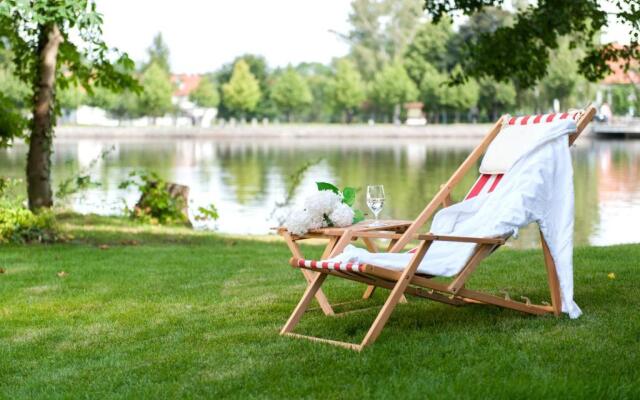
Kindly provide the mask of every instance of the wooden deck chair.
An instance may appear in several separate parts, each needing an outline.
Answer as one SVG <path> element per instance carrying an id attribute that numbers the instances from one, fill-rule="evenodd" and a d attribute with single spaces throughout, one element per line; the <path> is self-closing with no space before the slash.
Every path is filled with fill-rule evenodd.
<path id="1" fill-rule="evenodd" d="M 544 238 L 540 235 L 552 304 L 533 304 L 528 300 L 521 302 L 510 299 L 508 295 L 501 297 L 465 288 L 465 283 L 481 261 L 506 242 L 507 238 L 460 237 L 417 233 L 439 207 L 451 203 L 450 194 L 454 188 L 478 161 L 505 125 L 524 125 L 551 122 L 557 118 L 561 119 L 572 118 L 576 120 L 576 131 L 569 135 L 569 145 L 573 143 L 591 121 L 596 111 L 592 105 L 585 109 L 577 112 L 517 117 L 503 117 L 498 120 L 481 142 L 470 154 L 419 215 L 403 232 L 348 230 L 338 239 L 333 239 L 335 243 L 328 257 L 326 251 L 322 258 L 329 258 L 338 254 L 353 240 L 359 238 L 370 240 L 376 238 L 392 240 L 391 252 L 401 252 L 410 241 L 416 240 L 420 242 L 407 266 L 401 271 L 393 270 L 371 265 L 309 260 L 295 256 L 289 260 L 292 267 L 318 272 L 311 277 L 305 292 L 280 333 L 289 336 L 309 339 L 360 351 L 366 346 L 375 342 L 397 304 L 405 294 L 426 298 L 457 306 L 473 303 L 494 305 L 537 315 L 551 313 L 557 316 L 561 313 L 560 288 L 553 259 Z M 360 345 L 356 344 L 297 334 L 293 330 L 328 276 L 335 276 L 377 287 L 392 290 Z M 459 273 L 450 282 L 434 281 L 433 277 L 416 274 L 417 268 L 433 241 L 471 242 L 476 244 L 474 252 Z M 503 175 L 480 175 L 465 198 L 471 198 L 483 192 L 491 192 L 497 187 Z"/>

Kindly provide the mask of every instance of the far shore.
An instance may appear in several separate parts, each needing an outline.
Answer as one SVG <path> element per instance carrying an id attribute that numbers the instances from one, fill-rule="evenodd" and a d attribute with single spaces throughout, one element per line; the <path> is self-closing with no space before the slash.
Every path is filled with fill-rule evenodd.
<path id="1" fill-rule="evenodd" d="M 431 124 L 424 126 L 414 126 L 383 124 L 370 125 L 362 124 L 283 124 L 257 125 L 215 126 L 207 128 L 195 127 L 159 127 L 155 126 L 143 127 L 62 126 L 56 127 L 55 133 L 57 137 L 70 139 L 81 138 L 211 138 L 358 138 L 472 138 L 481 137 L 487 133 L 493 124 L 468 124 Z"/>

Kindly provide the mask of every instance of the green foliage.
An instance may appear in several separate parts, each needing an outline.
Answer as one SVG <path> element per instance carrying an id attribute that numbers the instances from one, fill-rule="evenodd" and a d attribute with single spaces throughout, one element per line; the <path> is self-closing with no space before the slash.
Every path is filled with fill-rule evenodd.
<path id="1" fill-rule="evenodd" d="M 205 207 L 198 207 L 198 210 L 199 214 L 198 214 L 193 218 L 199 221 L 213 221 L 218 219 L 219 218 L 219 214 L 214 204 L 210 204 L 209 206 Z"/>
<path id="2" fill-rule="evenodd" d="M 632 40 L 629 45 L 616 47 L 612 44 L 600 44 L 593 38 L 609 25 L 614 18 L 609 19 L 605 3 L 595 0 L 584 0 L 580 1 L 540 1 L 522 7 L 515 16 L 513 23 L 501 26 L 491 32 L 479 36 L 476 41 L 468 42 L 462 63 L 464 73 L 453 77 L 460 83 L 469 75 L 477 78 L 490 77 L 499 81 L 516 80 L 521 88 L 531 87 L 545 76 L 551 63 L 551 53 L 555 52 L 562 38 L 569 36 L 571 48 L 583 47 L 588 50 L 578 61 L 580 73 L 591 80 L 601 79 L 611 71 L 607 61 L 623 61 L 628 69 L 632 61 L 640 58 L 640 49 L 638 42 L 640 31 L 640 4 L 635 1 L 614 1 L 617 8 L 614 20 L 628 27 Z M 455 0 L 449 1 L 425 0 L 424 7 L 436 22 L 443 17 L 461 11 L 466 15 L 471 15 L 488 7 L 502 5 L 503 0 Z"/>
<path id="3" fill-rule="evenodd" d="M 516 91 L 514 85 L 510 82 L 496 82 L 490 79 L 485 78 L 480 80 L 479 85 L 479 89 L 478 106 L 481 111 L 486 114 L 488 121 L 494 121 L 498 119 L 500 115 L 507 113 L 512 110 L 516 100 Z"/>
<path id="4" fill-rule="evenodd" d="M 73 110 L 78 108 L 78 107 L 86 102 L 86 94 L 81 88 L 74 84 L 66 88 L 61 90 L 57 94 L 57 98 L 60 108 L 64 110 Z"/>
<path id="5" fill-rule="evenodd" d="M 307 121 L 330 122 L 333 114 L 330 85 L 332 80 L 332 70 L 329 66 L 315 62 L 313 63 L 302 63 L 296 66 L 296 70 L 304 77 L 309 87 L 312 97 L 312 102 L 302 113 L 302 118 Z"/>
<path id="6" fill-rule="evenodd" d="M 399 107 L 407 102 L 416 100 L 418 96 L 418 90 L 401 63 L 397 62 L 386 66 L 375 76 L 372 86 L 372 99 L 380 111 L 385 115 L 389 116 Z"/>
<path id="7" fill-rule="evenodd" d="M 420 87 L 421 96 L 425 109 L 453 113 L 457 115 L 462 112 L 466 112 L 477 104 L 479 97 L 479 88 L 478 83 L 474 80 L 469 80 L 462 84 L 452 86 L 448 83 L 448 79 L 445 74 L 440 72 L 434 67 L 429 64 L 424 65 L 425 75 Z"/>
<path id="8" fill-rule="evenodd" d="M 241 59 L 234 66 L 233 73 L 230 80 L 222 86 L 223 96 L 223 101 L 226 107 L 243 115 L 255 109 L 261 97 L 261 93 L 258 81 L 250 71 L 247 63 Z"/>
<path id="9" fill-rule="evenodd" d="M 154 173 L 140 172 L 130 172 L 130 179 L 122 182 L 119 186 L 120 189 L 125 189 L 130 187 L 134 187 L 140 192 L 141 196 L 137 204 L 131 209 L 125 206 L 125 212 L 130 218 L 144 223 L 155 224 L 189 224 L 188 216 L 183 211 L 186 206 L 182 198 L 172 196 L 169 192 L 167 182 Z"/>
<path id="10" fill-rule="evenodd" d="M 326 182 L 316 182 L 317 189 L 320 191 L 331 191 L 336 194 L 341 196 L 343 203 L 353 208 L 356 198 L 357 189 L 350 187 L 345 187 L 342 191 L 336 186 L 330 183 Z M 364 212 L 358 209 L 354 209 L 354 215 L 353 224 L 357 223 L 364 220 Z"/>
<path id="11" fill-rule="evenodd" d="M 171 99 L 173 88 L 171 83 L 169 74 L 158 64 L 152 63 L 144 72 L 141 79 L 143 89 L 140 95 L 139 102 L 139 111 L 144 115 L 155 117 L 160 117 L 173 110 L 173 106 Z"/>
<path id="12" fill-rule="evenodd" d="M 27 126 L 27 121 L 20 112 L 20 110 L 15 109 L 15 103 L 10 99 L 4 96 L 4 94 L 0 92 L 0 147 L 5 147 L 9 146 L 14 138 L 23 137 Z"/>
<path id="13" fill-rule="evenodd" d="M 421 0 L 355 0 L 351 2 L 352 10 L 349 16 L 351 31 L 342 37 L 351 44 L 350 56 L 354 59 L 361 74 L 366 81 L 370 81 L 384 66 L 400 59 L 407 46 L 411 41 L 422 14 L 421 5 Z"/>
<path id="14" fill-rule="evenodd" d="M 231 63 L 223 65 L 221 69 L 215 73 L 215 79 L 222 94 L 222 86 L 230 81 L 232 76 L 235 65 L 242 59 L 249 67 L 249 70 L 258 82 L 260 90 L 261 96 L 254 109 L 246 113 L 245 117 L 267 117 L 272 118 L 277 116 L 277 110 L 270 97 L 270 90 L 271 78 L 269 69 L 266 60 L 263 56 L 252 54 L 245 54 L 235 58 Z M 234 109 L 228 108 L 223 99 L 219 106 L 219 116 L 223 118 L 235 117 L 240 116 L 241 113 Z"/>
<path id="15" fill-rule="evenodd" d="M 160 31 L 154 37 L 151 46 L 147 49 L 148 59 L 147 64 L 142 68 L 145 70 L 154 64 L 158 66 L 168 74 L 171 72 L 169 60 L 170 56 L 170 52 L 168 46 L 165 42 Z"/>
<path id="16" fill-rule="evenodd" d="M 214 108 L 218 106 L 220 98 L 219 97 L 218 91 L 213 81 L 207 77 L 203 77 L 200 81 L 198 85 L 195 90 L 190 93 L 189 98 L 191 101 L 200 107 L 210 108 Z"/>
<path id="17" fill-rule="evenodd" d="M 18 244 L 39 242 L 40 243 L 47 243 L 56 241 L 64 238 L 58 231 L 53 213 L 49 210 L 45 210 L 35 213 L 24 207 L 24 199 L 15 193 L 15 189 L 21 181 L 7 178 L 0 178 L 0 243 L 18 243 Z"/>
<path id="18" fill-rule="evenodd" d="M 103 151 L 84 168 L 78 171 L 73 172 L 72 176 L 62 180 L 59 184 L 55 195 L 58 200 L 64 201 L 73 195 L 84 191 L 88 189 L 100 186 L 100 183 L 91 179 L 91 172 L 100 161 L 106 159 L 108 155 L 115 150 L 115 146 L 113 146 Z"/>
<path id="19" fill-rule="evenodd" d="M 104 109 L 112 116 L 118 119 L 133 118 L 141 116 L 139 95 L 130 90 L 126 90 L 120 93 L 115 93 L 107 88 L 96 88 L 88 97 L 86 101 L 88 105 Z"/>
<path id="20" fill-rule="evenodd" d="M 632 107 L 635 111 L 636 116 L 640 107 L 640 96 L 638 96 L 637 89 L 632 85 L 613 85 L 608 88 L 612 101 L 610 105 L 614 114 L 621 115 L 627 115 Z"/>
<path id="21" fill-rule="evenodd" d="M 355 109 L 360 106 L 365 99 L 366 93 L 365 85 L 361 77 L 354 64 L 349 59 L 339 59 L 336 64 L 336 72 L 330 84 L 330 90 L 332 105 L 339 111 L 344 111 L 347 116 L 347 122 L 350 122 L 351 116 Z"/>
<path id="22" fill-rule="evenodd" d="M 305 107 L 311 104 L 312 100 L 312 95 L 308 85 L 304 78 L 292 67 L 288 66 L 276 79 L 271 90 L 271 97 L 278 109 L 285 113 L 289 122 L 292 114 L 300 111 Z"/>
<path id="23" fill-rule="evenodd" d="M 426 72 L 430 65 L 434 66 L 440 71 L 446 71 L 454 61 L 452 60 L 453 54 L 449 46 L 454 36 L 452 25 L 450 19 L 446 18 L 436 24 L 432 22 L 428 21 L 422 24 L 416 34 L 413 40 L 409 45 L 405 53 L 403 60 L 404 66 L 412 80 L 419 86 Z"/>

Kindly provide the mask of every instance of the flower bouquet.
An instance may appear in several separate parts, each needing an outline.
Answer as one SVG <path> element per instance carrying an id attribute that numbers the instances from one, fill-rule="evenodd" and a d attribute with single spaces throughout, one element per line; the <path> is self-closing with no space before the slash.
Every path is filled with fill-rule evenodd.
<path id="1" fill-rule="evenodd" d="M 290 233 L 297 235 L 302 235 L 306 233 L 310 230 L 328 227 L 342 227 L 351 225 L 364 220 L 364 215 L 362 211 L 352 208 L 355 201 L 357 189 L 350 187 L 346 187 L 341 191 L 333 184 L 325 182 L 316 182 L 318 191 L 305 199 L 303 208 L 297 208 L 292 211 L 285 222 L 285 226 Z"/>

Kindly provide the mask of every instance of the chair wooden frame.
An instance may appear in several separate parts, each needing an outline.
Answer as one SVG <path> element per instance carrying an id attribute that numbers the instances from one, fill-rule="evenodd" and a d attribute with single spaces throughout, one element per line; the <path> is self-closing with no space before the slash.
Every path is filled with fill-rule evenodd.
<path id="1" fill-rule="evenodd" d="M 482 260 L 506 242 L 509 237 L 495 238 L 466 237 L 419 234 L 419 230 L 440 207 L 451 203 L 451 192 L 481 157 L 501 130 L 506 116 L 499 119 L 480 143 L 469 155 L 414 221 L 389 221 L 387 226 L 373 230 L 361 224 L 345 228 L 330 228 L 314 231 L 302 236 L 293 236 L 281 227 L 278 231 L 284 238 L 292 253 L 290 265 L 301 269 L 308 282 L 305 292 L 280 332 L 284 335 L 326 343 L 358 351 L 375 342 L 396 306 L 406 294 L 429 299 L 456 306 L 471 304 L 488 304 L 537 315 L 551 313 L 559 317 L 561 311 L 560 288 L 554 262 L 544 237 L 539 233 L 544 258 L 552 304 L 532 304 L 526 297 L 524 302 L 514 301 L 507 295 L 501 297 L 465 288 L 466 282 Z M 361 343 L 357 344 L 297 334 L 292 332 L 315 296 L 326 315 L 336 315 L 320 287 L 330 275 L 366 284 L 367 288 L 363 297 L 368 298 L 375 287 L 390 288 L 391 292 Z M 370 265 L 362 265 L 357 272 L 331 269 L 311 269 L 300 265 L 299 261 L 304 258 L 296 242 L 311 238 L 322 238 L 330 240 L 321 258 L 330 258 L 342 252 L 347 245 L 355 240 L 362 240 L 370 251 L 376 251 L 373 239 L 390 239 L 389 252 L 401 252 L 412 239 L 420 242 L 405 270 L 395 271 Z M 449 241 L 475 243 L 476 247 L 467 263 L 449 283 L 434 280 L 430 277 L 415 274 L 419 265 L 433 241 Z M 589 106 L 578 115 L 576 132 L 569 135 L 570 146 L 584 130 L 596 113 L 595 107 Z"/>

